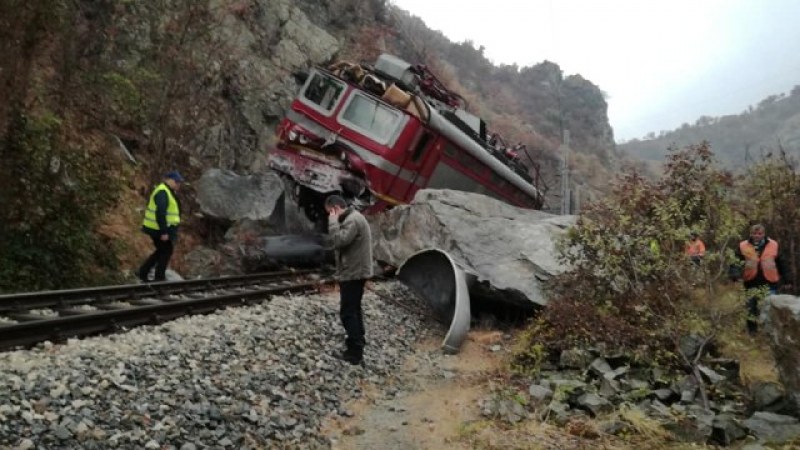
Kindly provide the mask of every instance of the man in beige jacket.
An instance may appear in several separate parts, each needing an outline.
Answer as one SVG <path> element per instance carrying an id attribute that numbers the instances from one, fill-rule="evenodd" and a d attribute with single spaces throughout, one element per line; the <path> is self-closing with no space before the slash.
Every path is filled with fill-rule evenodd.
<path id="1" fill-rule="evenodd" d="M 354 366 L 363 362 L 363 351 L 365 344 L 365 333 L 361 303 L 366 280 L 372 276 L 372 247 L 370 226 L 364 216 L 354 209 L 348 208 L 344 199 L 336 194 L 326 198 L 325 208 L 329 216 L 329 242 L 335 251 L 337 272 L 336 276 L 340 290 L 340 317 L 347 335 L 345 342 L 347 348 L 340 357 Z"/>

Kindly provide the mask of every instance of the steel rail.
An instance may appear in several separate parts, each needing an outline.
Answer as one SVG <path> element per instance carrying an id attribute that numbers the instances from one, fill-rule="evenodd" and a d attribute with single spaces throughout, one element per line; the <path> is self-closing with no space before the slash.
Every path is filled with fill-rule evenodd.
<path id="1" fill-rule="evenodd" d="M 149 296 L 208 290 L 216 288 L 229 288 L 246 285 L 251 285 L 260 280 L 267 280 L 319 273 L 313 270 L 299 270 L 295 271 L 280 271 L 236 276 L 167 282 L 158 282 L 142 284 L 106 286 L 76 289 L 32 292 L 13 294 L 0 295 L 0 315 L 16 311 L 27 311 L 32 309 L 53 308 L 61 308 L 100 301 L 112 301 L 124 298 L 133 299 Z"/>
<path id="2" fill-rule="evenodd" d="M 289 285 L 262 287 L 251 291 L 234 293 L 202 298 L 179 300 L 166 300 L 162 302 L 140 305 L 111 310 L 79 312 L 73 311 L 74 315 L 66 315 L 52 318 L 44 317 L 39 320 L 0 326 L 0 351 L 32 345 L 46 340 L 59 341 L 72 337 L 77 337 L 106 332 L 116 332 L 126 328 L 153 323 L 159 323 L 185 315 L 208 313 L 223 307 L 234 305 L 243 305 L 278 294 L 310 291 L 316 289 L 321 285 L 331 283 L 332 279 L 322 279 L 317 281 L 297 283 Z"/>

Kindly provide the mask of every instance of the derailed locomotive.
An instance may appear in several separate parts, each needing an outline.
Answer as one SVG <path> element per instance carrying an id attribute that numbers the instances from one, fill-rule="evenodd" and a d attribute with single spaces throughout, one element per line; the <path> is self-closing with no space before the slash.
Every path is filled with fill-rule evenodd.
<path id="1" fill-rule="evenodd" d="M 463 99 L 447 89 L 424 65 L 412 65 L 392 55 L 382 54 L 372 68 L 343 62 L 325 69 L 313 69 L 306 76 L 305 83 L 278 128 L 278 144 L 268 155 L 269 166 L 287 178 L 291 188 L 286 190 L 311 220 L 318 223 L 324 219 L 323 201 L 326 196 L 337 192 L 367 214 L 411 201 L 415 193 L 422 188 L 452 189 L 481 193 L 520 207 L 541 209 L 543 198 L 527 168 L 517 159 L 522 146 L 508 147 L 497 134 L 488 134 L 485 121 L 465 111 Z"/>

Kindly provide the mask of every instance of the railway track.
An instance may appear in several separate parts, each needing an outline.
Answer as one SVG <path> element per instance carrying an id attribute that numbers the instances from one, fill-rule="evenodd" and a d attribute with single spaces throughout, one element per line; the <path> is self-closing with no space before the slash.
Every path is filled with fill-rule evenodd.
<path id="1" fill-rule="evenodd" d="M 28 346 L 44 341 L 62 341 L 68 338 L 118 331 L 145 324 L 161 323 L 184 315 L 208 313 L 227 306 L 242 305 L 266 299 L 273 295 L 314 291 L 322 285 L 333 281 L 316 271 L 281 271 L 231 277 L 131 285 L 110 286 L 68 290 L 35 292 L 0 296 L 0 351 Z"/>

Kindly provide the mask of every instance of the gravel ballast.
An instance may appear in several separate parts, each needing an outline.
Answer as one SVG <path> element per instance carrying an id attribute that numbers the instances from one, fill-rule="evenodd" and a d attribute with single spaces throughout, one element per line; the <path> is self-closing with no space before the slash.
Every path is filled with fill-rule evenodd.
<path id="1" fill-rule="evenodd" d="M 106 448 L 149 449 L 329 448 L 332 443 L 319 432 L 323 419 L 330 414 L 348 414 L 343 404 L 360 396 L 365 383 L 381 386 L 391 379 L 419 338 L 443 332 L 425 317 L 425 312 L 403 286 L 393 281 L 371 283 L 363 302 L 368 341 L 364 366 L 352 366 L 333 356 L 343 349 L 344 332 L 338 317 L 338 292 L 300 296 L 279 296 L 255 306 L 226 309 L 210 315 L 184 317 L 159 326 L 139 327 L 124 333 L 67 342 L 63 345 L 42 344 L 33 349 L 0 353 L 0 449 L 73 448 L 96 449 Z"/>

